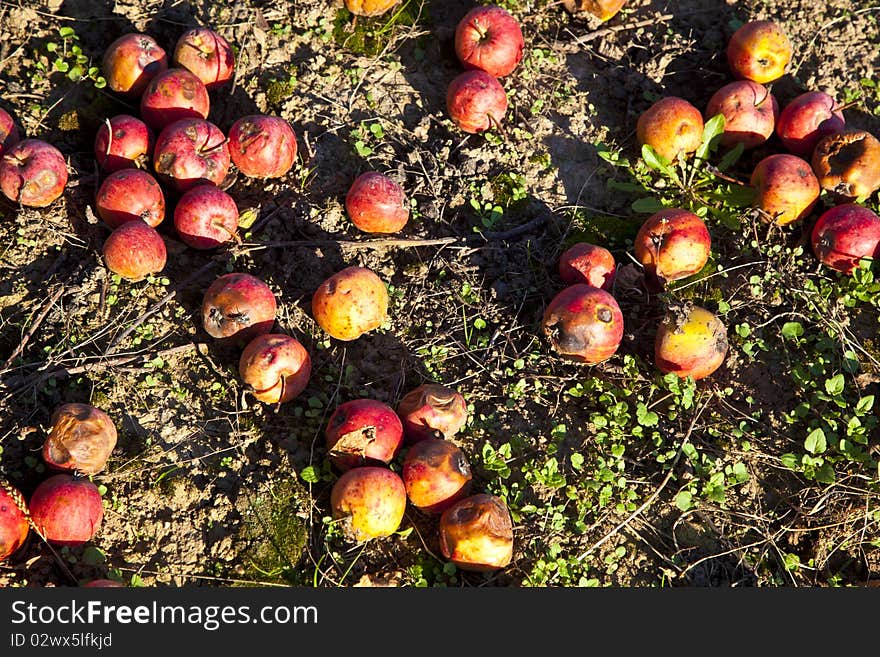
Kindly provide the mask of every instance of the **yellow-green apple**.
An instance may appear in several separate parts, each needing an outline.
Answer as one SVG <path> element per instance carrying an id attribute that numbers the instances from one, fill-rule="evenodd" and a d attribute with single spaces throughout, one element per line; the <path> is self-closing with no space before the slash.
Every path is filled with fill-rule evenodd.
<path id="1" fill-rule="evenodd" d="M 705 378 L 718 369 L 724 361 L 728 350 L 727 332 L 725 326 L 715 314 L 704 308 L 689 303 L 682 307 L 671 309 L 661 323 L 656 334 L 655 343 L 655 364 L 663 374 L 673 373 L 682 378 L 690 376 L 695 380 Z"/>
<path id="2" fill-rule="evenodd" d="M 311 305 L 313 317 L 320 327 L 331 336 L 339 340 L 348 341 L 354 340 L 366 333 L 380 327 L 387 318 L 389 301 L 388 291 L 380 277 L 367 267 L 350 266 L 332 275 L 317 288 L 313 295 Z"/>

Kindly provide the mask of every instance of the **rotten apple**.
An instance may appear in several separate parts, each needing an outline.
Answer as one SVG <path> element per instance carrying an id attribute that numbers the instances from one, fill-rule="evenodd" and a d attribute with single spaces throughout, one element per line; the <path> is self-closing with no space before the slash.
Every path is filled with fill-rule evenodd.
<path id="1" fill-rule="evenodd" d="M 741 143 L 744 149 L 751 149 L 760 145 L 772 136 L 779 111 L 778 102 L 766 87 L 750 80 L 738 80 L 725 85 L 715 92 L 707 104 L 706 120 L 720 113 L 725 118 L 724 130 L 718 141 L 722 146 L 731 147 Z"/>
<path id="2" fill-rule="evenodd" d="M 880 217 L 868 208 L 854 204 L 841 204 L 828 209 L 819 217 L 811 233 L 811 242 L 815 256 L 825 265 L 846 274 L 851 273 L 859 264 L 862 259 L 873 259 L 880 256 Z"/>
<path id="3" fill-rule="evenodd" d="M 605 290 L 584 284 L 574 284 L 560 291 L 547 306 L 542 321 L 543 330 L 554 350 L 563 357 L 581 363 L 594 364 L 607 360 L 616 352 L 622 340 L 624 327 L 623 315 L 615 298 Z"/>
<path id="4" fill-rule="evenodd" d="M 181 35 L 176 43 L 173 55 L 173 61 L 174 65 L 188 70 L 197 76 L 209 90 L 217 88 L 225 84 L 231 80 L 234 69 L 234 57 L 232 48 L 227 40 L 221 35 L 212 29 L 204 27 L 195 27 L 186 31 Z"/>
<path id="5" fill-rule="evenodd" d="M 681 208 L 667 208 L 650 216 L 639 229 L 634 242 L 635 257 L 644 267 L 648 274 L 654 276 L 663 284 L 690 276 L 699 272 L 706 265 L 711 251 L 711 238 L 705 223 L 698 215 Z"/>
<path id="6" fill-rule="evenodd" d="M 93 538 L 100 528 L 103 518 L 103 508 L 101 496 L 97 486 L 87 479 L 77 478 L 69 474 L 57 474 L 46 479 L 37 486 L 29 500 L 29 509 L 34 527 L 49 543 L 59 546 L 79 547 Z"/>
<path id="7" fill-rule="evenodd" d="M 435 437 L 449 438 L 459 432 L 467 423 L 468 413 L 466 401 L 461 393 L 456 390 L 440 384 L 432 383 L 425 383 L 408 392 L 398 403 L 397 413 L 401 420 L 406 441 L 412 443 Z"/>
<path id="8" fill-rule="evenodd" d="M 880 188 L 880 141 L 867 131 L 850 129 L 826 135 L 818 141 L 812 155 L 811 164 L 821 187 L 846 201 L 868 197 Z"/>
<path id="9" fill-rule="evenodd" d="M 499 126 L 508 108 L 508 99 L 505 91 L 498 79 L 483 70 L 471 70 L 460 74 L 448 86 L 446 98 L 447 111 L 452 120 L 462 131 L 474 134 Z"/>
<path id="10" fill-rule="evenodd" d="M 682 378 L 691 377 L 696 380 L 709 376 L 724 362 L 728 349 L 727 332 L 725 326 L 715 314 L 704 308 L 689 303 L 681 307 L 671 308 L 659 326 L 655 339 L 655 364 L 663 374 L 673 373 Z"/>
<path id="11" fill-rule="evenodd" d="M 220 276 L 209 286 L 204 295 L 201 310 L 204 330 L 213 337 L 224 341 L 245 344 L 258 335 L 271 332 L 276 317 L 277 303 L 274 295 L 268 285 L 257 277 L 246 273 L 234 272 Z"/>
<path id="12" fill-rule="evenodd" d="M 60 470 L 69 470 L 86 475 L 97 474 L 103 470 L 117 442 L 117 430 L 111 418 L 102 410 L 85 403 L 66 403 L 56 408 L 51 417 L 51 428 L 42 449 L 43 460 L 51 467 Z"/>
<path id="13" fill-rule="evenodd" d="M 403 429 L 401 421 L 396 412 L 389 405 L 373 399 L 357 399 L 342 403 L 333 411 L 324 433 L 329 457 L 334 466 L 343 471 L 366 465 L 377 465 L 390 463 L 400 450 L 403 439 Z"/>
<path id="14" fill-rule="evenodd" d="M 165 199 L 161 187 L 152 175 L 140 169 L 122 169 L 109 175 L 102 183 L 97 192 L 95 205 L 98 215 L 111 230 L 129 221 L 140 220 L 154 228 L 164 220 L 165 212 Z"/>
<path id="15" fill-rule="evenodd" d="M 155 170 L 162 180 L 178 191 L 183 192 L 199 184 L 208 183 L 220 186 L 225 180 L 230 164 L 230 155 L 226 138 L 218 127 L 211 122 L 201 119 L 181 119 L 164 128 L 157 139 L 153 159 Z"/>
<path id="16" fill-rule="evenodd" d="M 468 494 L 472 479 L 471 469 L 468 461 L 461 449 L 449 440 L 432 438 L 418 442 L 409 448 L 405 456 L 401 472 L 408 498 L 412 505 L 424 512 L 432 514 L 441 513 L 457 501 Z"/>
<path id="17" fill-rule="evenodd" d="M 146 169 L 155 143 L 155 134 L 142 120 L 129 115 L 121 114 L 105 120 L 96 133 L 94 148 L 96 159 L 103 171 L 110 173 L 128 168 Z"/>
<path id="18" fill-rule="evenodd" d="M 583 283 L 611 292 L 613 286 L 616 267 L 615 260 L 611 252 L 603 247 L 584 242 L 574 244 L 563 252 L 558 261 L 558 270 L 560 278 L 568 284 Z"/>
<path id="19" fill-rule="evenodd" d="M 311 305 L 313 317 L 322 329 L 332 337 L 345 341 L 355 340 L 362 335 L 381 326 L 387 318 L 389 298 L 385 284 L 375 273 L 364 267 L 350 266 L 332 275 L 321 284 L 313 294 Z"/>
<path id="20" fill-rule="evenodd" d="M 745 23 L 735 31 L 729 40 L 726 52 L 727 59 L 734 78 L 751 80 L 760 84 L 765 84 L 775 81 L 784 74 L 792 56 L 792 45 L 786 33 L 778 23 L 767 20 L 758 20 Z"/>
<path id="21" fill-rule="evenodd" d="M 397 233 L 408 223 L 410 212 L 408 200 L 402 187 L 394 180 L 378 172 L 371 171 L 364 173 L 357 177 L 349 189 L 345 198 L 346 211 L 353 224 L 360 230 L 367 233 Z"/>
<path id="22" fill-rule="evenodd" d="M 239 362 L 239 373 L 242 380 L 256 399 L 265 403 L 283 403 L 291 400 L 300 395 L 308 384 L 311 373 L 311 360 L 307 351 L 300 342 L 291 336 L 284 334 L 266 333 L 255 337 L 246 346 L 242 352 Z"/>
<path id="23" fill-rule="evenodd" d="M 207 119 L 210 107 L 210 99 L 205 85 L 195 74 L 184 68 L 170 68 L 158 74 L 149 82 L 140 99 L 140 114 L 144 121 L 155 130 L 159 131 L 176 121 L 190 118 Z"/>
<path id="24" fill-rule="evenodd" d="M 832 96 L 820 91 L 810 91 L 797 96 L 783 108 L 778 118 L 775 130 L 783 145 L 789 152 L 803 158 L 809 158 L 820 138 L 830 134 L 843 131 L 845 127 L 845 120 L 840 106 Z"/>
<path id="25" fill-rule="evenodd" d="M 499 497 L 488 494 L 476 494 L 458 501 L 442 513 L 439 523 L 439 544 L 442 555 L 463 570 L 482 572 L 492 571 L 505 567 L 511 562 L 513 553 L 513 528 L 510 513 L 504 500 Z"/>
<path id="26" fill-rule="evenodd" d="M 698 109 L 685 99 L 674 96 L 667 96 L 657 101 L 639 115 L 636 128 L 636 136 L 640 145 L 649 145 L 659 155 L 668 161 L 675 161 L 679 154 L 685 156 L 697 150 L 701 143 L 704 124 L 702 115 Z"/>
<path id="27" fill-rule="evenodd" d="M 104 242 L 103 249 L 103 257 L 107 269 L 125 279 L 134 282 L 144 280 L 148 275 L 160 273 L 167 262 L 167 250 L 164 240 L 154 228 L 138 218 L 138 220 L 125 222 L 114 229 Z"/>
<path id="28" fill-rule="evenodd" d="M 19 142 L 6 151 L 0 158 L 0 188 L 8 199 L 23 206 L 40 208 L 48 206 L 62 195 L 68 180 L 68 172 L 66 162 L 63 155 L 55 146 L 38 139 L 26 139 Z"/>
<path id="29" fill-rule="evenodd" d="M 405 486 L 399 475 L 385 467 L 364 466 L 345 471 L 334 484 L 331 490 L 330 502 L 332 517 L 340 522 L 342 533 L 348 540 L 359 542 L 389 536 L 398 530 L 403 519 L 407 501 Z"/>
<path id="30" fill-rule="evenodd" d="M 27 515 L 27 507 L 22 494 L 14 487 L 0 478 L 0 562 L 9 557 L 23 545 L 27 537 L 30 527 Z"/>
<path id="31" fill-rule="evenodd" d="M 237 237 L 239 214 L 235 201 L 228 193 L 211 184 L 202 184 L 191 188 L 182 195 L 175 208 L 173 218 L 176 231 L 181 240 L 190 247 L 202 250 L 215 248 Z"/>
<path id="32" fill-rule="evenodd" d="M 496 77 L 502 77 L 513 72 L 522 59 L 524 47 L 524 39 L 519 23 L 508 11 L 496 5 L 475 6 L 458 23 L 454 37 L 454 46 L 456 54 L 466 69 L 480 69 Z"/>
<path id="33" fill-rule="evenodd" d="M 821 190 L 818 182 L 809 164 L 798 156 L 787 154 L 775 154 L 763 158 L 754 168 L 750 181 L 756 192 L 753 205 L 761 211 L 761 216 L 765 221 L 779 225 L 786 225 L 804 218 L 812 211 L 818 201 Z"/>
<path id="34" fill-rule="evenodd" d="M 129 33 L 119 37 L 108 46 L 103 55 L 102 68 L 107 85 L 111 90 L 131 98 L 139 97 L 147 86 L 151 79 L 168 68 L 167 54 L 154 38 L 146 34 L 138 33 Z"/>
<path id="35" fill-rule="evenodd" d="M 229 131 L 229 150 L 232 161 L 245 176 L 262 179 L 284 177 L 294 165 L 297 153 L 296 135 L 288 122 L 280 117 L 268 115 L 249 115 L 240 118 L 234 122 Z"/>

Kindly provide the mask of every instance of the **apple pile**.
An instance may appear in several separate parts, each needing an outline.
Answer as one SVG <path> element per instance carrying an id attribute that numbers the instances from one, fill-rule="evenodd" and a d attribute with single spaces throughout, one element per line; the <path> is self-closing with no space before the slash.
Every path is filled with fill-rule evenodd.
<path id="1" fill-rule="evenodd" d="M 468 414 L 465 398 L 455 389 L 437 383 L 425 383 L 410 391 L 400 400 L 396 409 L 378 400 L 365 398 L 342 402 L 332 413 L 325 430 L 326 449 L 331 465 L 341 473 L 331 489 L 331 511 L 347 541 L 361 542 L 389 536 L 399 529 L 408 503 L 427 516 L 438 518 L 438 540 L 441 554 L 461 569 L 474 571 L 493 571 L 510 564 L 513 552 L 513 532 L 510 514 L 503 500 L 495 495 L 471 494 L 472 475 L 468 459 L 452 438 L 467 424 Z M 400 474 L 391 467 L 404 449 Z"/>

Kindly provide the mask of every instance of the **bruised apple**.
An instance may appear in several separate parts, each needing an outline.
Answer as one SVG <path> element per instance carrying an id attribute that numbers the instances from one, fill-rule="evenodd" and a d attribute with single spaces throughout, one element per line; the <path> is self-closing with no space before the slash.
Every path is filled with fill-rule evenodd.
<path id="1" fill-rule="evenodd" d="M 774 154 L 762 159 L 755 167 L 752 173 L 750 183 L 755 189 L 756 193 L 753 204 L 762 211 L 761 216 L 765 221 L 779 225 L 786 225 L 806 217 L 812 210 L 818 201 L 821 190 L 818 182 L 809 164 L 798 156 L 787 154 Z"/>
<path id="2" fill-rule="evenodd" d="M 167 54 L 154 38 L 146 34 L 138 33 L 129 33 L 119 37 L 108 46 L 103 55 L 102 68 L 107 85 L 111 90 L 131 98 L 140 96 L 152 78 L 168 68 Z"/>
<path id="3" fill-rule="evenodd" d="M 469 133 L 478 133 L 494 127 L 499 127 L 508 107 L 508 99 L 505 91 L 498 79 L 483 70 L 471 70 L 458 75 L 450 84 L 447 91 L 446 101 L 448 114 L 456 125 L 463 131 Z"/>
<path id="4" fill-rule="evenodd" d="M 29 532 L 29 522 L 25 513 L 27 506 L 21 494 L 16 488 L 0 479 L 0 562 L 9 557 L 23 545 Z"/>
<path id="5" fill-rule="evenodd" d="M 728 352 L 727 332 L 725 327 L 716 315 L 707 309 L 689 303 L 685 307 L 671 310 L 661 323 L 655 338 L 655 363 L 663 374 L 673 373 L 682 378 L 689 376 L 696 380 L 707 377 L 720 367 Z"/>
<path id="6" fill-rule="evenodd" d="M 524 47 L 524 39 L 519 23 L 508 11 L 496 5 L 474 7 L 460 20 L 455 31 L 454 44 L 456 55 L 466 68 L 483 70 L 496 77 L 502 77 L 513 72 L 522 59 Z"/>
<path id="7" fill-rule="evenodd" d="M 880 141 L 869 132 L 862 130 L 846 130 L 827 135 L 818 141 L 812 155 L 811 165 L 822 188 L 846 200 L 868 197 L 880 188 Z"/>
<path id="8" fill-rule="evenodd" d="M 276 317 L 277 303 L 274 295 L 268 285 L 257 277 L 247 273 L 233 272 L 219 277 L 209 286 L 204 295 L 201 310 L 203 326 L 207 333 L 218 340 L 245 344 L 258 335 L 271 332 Z"/>
<path id="9" fill-rule="evenodd" d="M 140 99 L 140 112 L 144 121 L 155 130 L 160 131 L 168 125 L 182 119 L 191 118 L 207 119 L 210 107 L 210 99 L 204 83 L 193 73 L 183 68 L 172 68 L 159 73 L 149 83 Z"/>
<path id="10" fill-rule="evenodd" d="M 262 179 L 283 177 L 293 166 L 297 153 L 297 145 L 295 133 L 288 122 L 280 117 L 268 115 L 249 115 L 237 119 L 229 130 L 229 149 L 231 160 L 242 173 L 249 177 Z"/>
<path id="11" fill-rule="evenodd" d="M 407 393 L 400 401 L 397 408 L 397 414 L 401 419 L 405 438 L 408 443 L 413 443 L 438 436 L 448 438 L 460 431 L 467 422 L 468 414 L 466 402 L 461 393 L 444 385 L 433 383 L 425 383 Z"/>
<path id="12" fill-rule="evenodd" d="M 127 280 L 135 282 L 143 280 L 149 275 L 159 273 L 164 269 L 167 259 L 167 250 L 163 239 L 156 230 L 143 221 L 136 220 L 123 223 L 112 231 L 105 241 L 103 247 L 103 257 L 108 270 Z"/>
<path id="13" fill-rule="evenodd" d="M 211 122 L 201 119 L 181 119 L 164 128 L 157 139 L 153 159 L 154 169 L 161 179 L 179 192 L 183 192 L 199 184 L 210 183 L 218 186 L 224 182 L 230 165 L 230 154 L 226 138 L 218 127 Z"/>
<path id="14" fill-rule="evenodd" d="M 775 81 L 784 74 L 792 56 L 792 45 L 787 35 L 779 24 L 768 20 L 758 20 L 745 23 L 733 33 L 728 43 L 726 54 L 731 71 L 735 78 L 751 80 L 763 84 Z"/>
<path id="15" fill-rule="evenodd" d="M 334 411 L 329 419 L 325 432 L 326 445 L 331 462 L 339 469 L 345 471 L 358 466 L 388 464 L 397 454 L 403 442 L 403 429 L 401 421 L 393 408 L 377 400 L 369 399 L 357 399 L 342 403 Z"/>
<path id="16" fill-rule="evenodd" d="M 622 313 L 615 298 L 607 291 L 584 284 L 574 284 L 562 290 L 551 300 L 544 313 L 542 323 L 544 333 L 557 353 L 568 359 L 588 364 L 596 364 L 609 358 L 617 351 L 623 336 L 624 322 Z"/>
<path id="17" fill-rule="evenodd" d="M 353 224 L 361 231 L 369 233 L 394 233 L 400 231 L 408 221 L 410 212 L 407 198 L 403 189 L 396 181 L 378 172 L 365 172 L 356 178 L 346 195 L 345 202 L 346 211 Z"/>
<path id="18" fill-rule="evenodd" d="M 779 108 L 775 98 L 766 87 L 750 80 L 739 80 L 727 84 L 714 93 L 707 105 L 706 120 L 718 114 L 723 115 L 725 120 L 724 129 L 718 141 L 722 146 L 731 147 L 741 143 L 744 149 L 752 149 L 762 144 L 773 135 Z"/>
<path id="19" fill-rule="evenodd" d="M 846 274 L 850 273 L 858 266 L 861 259 L 872 259 L 880 256 L 880 217 L 868 208 L 854 204 L 841 204 L 827 210 L 818 218 L 811 235 L 811 241 L 814 253 L 823 264 Z"/>
<path id="20" fill-rule="evenodd" d="M 604 22 L 616 15 L 625 4 L 626 0 L 562 0 L 564 6 L 570 13 L 587 12 Z"/>
<path id="21" fill-rule="evenodd" d="M 202 184 L 191 188 L 182 195 L 175 207 L 173 219 L 177 234 L 184 243 L 192 248 L 203 250 L 215 248 L 236 238 L 239 220 L 239 212 L 234 199 L 226 192 L 212 184 Z"/>
<path id="22" fill-rule="evenodd" d="M 818 140 L 829 134 L 844 131 L 845 121 L 841 108 L 835 99 L 828 94 L 820 91 L 810 91 L 797 96 L 782 109 L 777 121 L 775 131 L 783 145 L 789 152 L 803 158 L 810 157 Z"/>
<path id="23" fill-rule="evenodd" d="M 102 410 L 85 403 L 67 403 L 58 407 L 53 413 L 51 419 L 52 426 L 42 449 L 43 460 L 51 467 L 60 470 L 70 470 L 86 475 L 92 475 L 103 471 L 117 441 L 117 430 L 111 418 Z"/>
<path id="24" fill-rule="evenodd" d="M 668 161 L 674 161 L 680 153 L 683 157 L 697 150 L 701 143 L 704 124 L 702 115 L 698 109 L 685 99 L 674 96 L 668 96 L 657 101 L 641 114 L 637 121 L 636 134 L 639 145 L 650 145 L 656 153 Z"/>
<path id="25" fill-rule="evenodd" d="M 188 70 L 197 76 L 209 90 L 222 86 L 231 80 L 234 68 L 234 58 L 232 49 L 229 43 L 222 35 L 211 29 L 204 27 L 195 27 L 186 31 L 181 35 L 176 43 L 173 55 L 173 63 L 177 66 Z"/>
<path id="26" fill-rule="evenodd" d="M 111 174 L 103 181 L 97 192 L 95 206 L 99 217 L 111 228 L 116 228 L 127 222 L 140 220 L 154 228 L 164 220 L 166 206 L 164 195 L 160 186 L 153 176 L 141 169 L 122 169 Z"/>
<path id="27" fill-rule="evenodd" d="M 57 474 L 41 482 L 34 491 L 29 502 L 29 509 L 35 529 L 50 543 L 55 545 L 75 547 L 80 546 L 93 538 L 100 528 L 103 518 L 103 509 L 101 496 L 97 486 L 87 479 L 76 478 L 68 474 Z"/>
<path id="28" fill-rule="evenodd" d="M 439 544 L 442 555 L 463 570 L 482 572 L 487 572 L 499 569 L 508 565 L 512 559 L 513 551 L 513 535 L 512 520 L 506 504 L 501 498 L 488 494 L 477 494 L 461 499 L 444 511 L 439 520 Z"/>
<path id="29" fill-rule="evenodd" d="M 431 438 L 419 442 L 409 448 L 404 459 L 401 473 L 409 501 L 417 508 L 427 513 L 441 513 L 468 493 L 471 485 L 472 475 L 469 463 L 461 449 L 449 440 Z"/>
<path id="30" fill-rule="evenodd" d="M 366 333 L 381 326 L 387 317 L 389 298 L 385 284 L 375 273 L 364 267 L 350 266 L 332 275 L 321 284 L 313 294 L 311 305 L 314 318 L 321 328 L 334 338 L 345 341 L 354 340 Z"/>
<path id="31" fill-rule="evenodd" d="M 110 173 L 128 168 L 146 168 L 154 147 L 155 137 L 154 133 L 141 119 L 121 113 L 107 120 L 97 129 L 94 146 L 95 156 L 99 165 L 105 172 Z"/>
<path id="32" fill-rule="evenodd" d="M 650 275 L 656 276 L 661 283 L 678 280 L 698 273 L 707 263 L 711 249 L 711 237 L 703 220 L 695 214 L 680 208 L 667 208 L 654 214 L 646 220 L 640 228 L 635 238 L 634 249 L 636 258 Z"/>
<path id="33" fill-rule="evenodd" d="M 615 259 L 611 253 L 603 247 L 584 242 L 580 242 L 573 245 L 563 252 L 558 263 L 558 270 L 561 279 L 568 284 L 583 283 L 611 292 L 613 285 L 616 268 Z"/>
<path id="34" fill-rule="evenodd" d="M 239 373 L 242 380 L 250 389 L 255 398 L 264 403 L 281 403 L 289 401 L 300 395 L 307 385 L 311 374 L 311 362 L 309 354 L 299 341 L 289 335 L 268 333 L 257 336 L 246 345 L 239 359 Z"/>
<path id="35" fill-rule="evenodd" d="M 55 146 L 38 139 L 26 139 L 19 142 L 5 152 L 0 159 L 0 188 L 8 199 L 23 206 L 39 208 L 48 206 L 62 195 L 68 179 L 68 173 L 64 156 Z"/>
<path id="36" fill-rule="evenodd" d="M 397 531 L 403 519 L 407 501 L 406 489 L 400 476 L 386 467 L 365 466 L 346 471 L 341 475 L 332 488 L 330 502 L 332 517 L 341 522 L 341 528 L 344 536 L 351 541 L 361 542 L 390 535 Z"/>

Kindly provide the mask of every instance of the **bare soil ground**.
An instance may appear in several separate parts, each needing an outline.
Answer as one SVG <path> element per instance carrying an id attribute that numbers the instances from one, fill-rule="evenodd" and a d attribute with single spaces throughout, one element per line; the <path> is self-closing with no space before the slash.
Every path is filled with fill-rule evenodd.
<path id="1" fill-rule="evenodd" d="M 876 455 L 822 483 L 784 466 L 781 455 L 804 450 L 799 430 L 784 419 L 805 397 L 790 371 L 810 356 L 778 336 L 787 309 L 753 288 L 772 258 L 749 247 L 806 244 L 807 230 L 771 231 L 744 213 L 740 228 L 711 225 L 716 260 L 735 270 L 681 292 L 711 305 L 724 300 L 732 347 L 724 367 L 694 387 L 692 405 L 665 384 L 652 363 L 653 330 L 669 299 L 646 296 L 636 282 L 619 290 L 628 328 L 618 355 L 593 368 L 557 359 L 539 329 L 544 306 L 562 286 L 555 269 L 560 252 L 577 239 L 601 240 L 623 265 L 643 216 L 630 209 L 635 196 L 608 186 L 622 175 L 599 156 L 600 151 L 638 158 L 634 132 L 637 115 L 661 95 L 681 95 L 702 109 L 713 92 L 731 79 L 723 53 L 736 24 L 761 17 L 780 21 L 795 45 L 793 66 L 772 88 L 781 105 L 808 88 L 861 99 L 847 114 L 847 123 L 880 134 L 879 97 L 868 84 L 880 62 L 880 11 L 868 2 L 844 0 L 633 0 L 606 25 L 540 0 L 504 3 L 522 23 L 528 50 L 519 70 L 503 80 L 511 101 L 502 134 L 467 136 L 453 127 L 445 112 L 445 87 L 462 70 L 453 52 L 453 30 L 473 2 L 405 0 L 405 20 L 354 25 L 337 0 L 186 2 L 175 0 L 1 0 L 0 10 L 0 101 L 27 133 L 57 145 L 69 160 L 70 182 L 62 199 L 40 211 L 0 201 L 0 473 L 26 495 L 47 475 L 39 455 L 51 411 L 62 402 L 83 401 L 104 409 L 119 426 L 119 443 L 106 470 L 92 478 L 105 492 L 105 524 L 89 545 L 52 551 L 36 536 L 0 567 L 0 586 L 71 586 L 99 576 L 150 586 L 306 585 L 551 586 L 744 586 L 863 585 L 880 578 Z M 94 192 L 102 179 L 91 148 L 103 118 L 135 110 L 86 78 L 76 83 L 52 69 L 48 43 L 78 44 L 94 64 L 113 39 L 130 30 L 150 33 L 170 50 L 185 28 L 211 25 L 237 46 L 235 85 L 211 93 L 211 120 L 224 130 L 245 113 L 276 113 L 289 121 L 299 137 L 300 162 L 286 178 L 266 184 L 239 176 L 229 188 L 239 206 L 259 213 L 239 248 L 200 253 L 183 246 L 164 222 L 170 260 L 160 279 L 141 283 L 113 282 L 99 254 L 108 230 L 93 217 Z M 327 520 L 334 473 L 327 463 L 322 430 L 337 403 L 367 396 L 395 405 L 404 393 L 427 380 L 459 388 L 471 406 L 471 423 L 456 439 L 472 461 L 476 490 L 504 495 L 515 518 L 515 554 L 511 566 L 491 574 L 455 572 L 438 554 L 436 519 L 408 510 L 399 534 L 363 545 L 347 545 Z M 298 337 L 313 357 L 313 376 L 304 394 L 279 408 L 256 403 L 237 378 L 238 352 L 219 348 L 201 328 L 201 295 L 216 275 L 232 270 L 252 272 L 268 282 L 280 303 L 276 329 Z M 391 286 L 391 321 L 381 329 L 348 344 L 328 338 L 311 318 L 309 300 L 321 280 L 350 263 L 370 267 Z M 366 239 L 346 218 L 342 201 L 353 178 L 366 169 L 382 170 L 401 182 L 414 202 L 414 215 L 397 242 Z M 845 316 L 869 353 L 877 328 L 877 311 L 854 309 Z M 870 357 L 846 378 L 857 398 L 875 389 Z M 762 326 L 767 349 L 756 351 L 734 326 Z M 793 263 L 792 282 L 816 275 L 816 265 L 805 259 Z M 746 179 L 758 153 L 746 155 L 737 174 Z M 372 51 L 370 31 L 383 31 Z"/>

